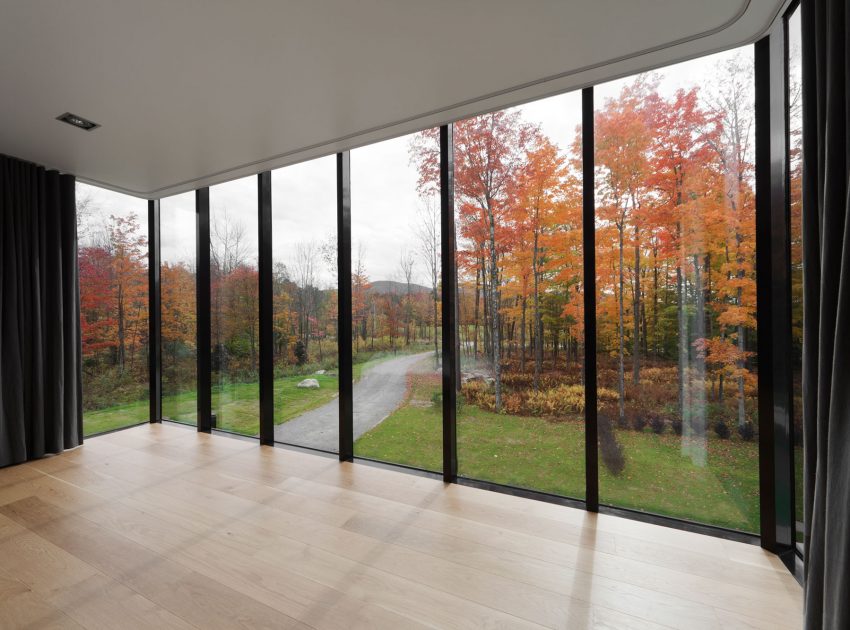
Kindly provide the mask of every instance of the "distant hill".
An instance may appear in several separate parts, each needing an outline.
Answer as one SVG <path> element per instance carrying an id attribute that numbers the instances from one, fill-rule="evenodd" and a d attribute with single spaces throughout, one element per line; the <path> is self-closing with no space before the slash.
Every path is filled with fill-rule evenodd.
<path id="1" fill-rule="evenodd" d="M 405 295 L 407 290 L 407 285 L 403 282 L 388 280 L 374 281 L 370 283 L 370 288 L 366 291 L 370 294 L 380 294 Z M 411 294 L 424 293 L 430 293 L 431 289 L 425 286 L 416 284 L 411 284 L 410 288 Z"/>

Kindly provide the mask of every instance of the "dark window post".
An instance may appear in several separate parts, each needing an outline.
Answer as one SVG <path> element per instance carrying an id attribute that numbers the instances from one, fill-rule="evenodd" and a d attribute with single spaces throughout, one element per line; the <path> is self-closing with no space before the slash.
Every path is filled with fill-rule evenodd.
<path id="1" fill-rule="evenodd" d="M 794 503 L 793 433 L 791 419 L 793 388 L 790 346 L 791 340 L 790 220 L 788 198 L 788 124 L 785 19 L 774 25 L 769 34 L 755 43 L 756 221 L 757 316 L 758 336 L 759 449 L 761 546 L 778 554 L 793 549 L 795 524 Z"/>
<path id="2" fill-rule="evenodd" d="M 596 282 L 595 259 L 595 194 L 594 171 L 594 109 L 593 86 L 582 90 L 582 169 L 583 191 L 583 218 L 582 222 L 583 252 L 584 341 L 585 413 L 585 445 L 586 509 L 594 512 L 598 511 L 599 502 L 598 473 L 597 383 L 596 328 Z"/>
<path id="3" fill-rule="evenodd" d="M 211 329 L 210 231 L 209 187 L 196 190 L 196 319 L 197 323 L 196 338 L 197 366 L 197 428 L 199 432 L 211 433 Z"/>
<path id="4" fill-rule="evenodd" d="M 339 461 L 351 461 L 353 457 L 353 379 L 352 356 L 352 311 L 351 288 L 351 207 L 350 152 L 337 153 L 337 225 L 338 247 L 338 328 L 339 386 Z"/>
<path id="5" fill-rule="evenodd" d="M 456 242 L 454 215 L 454 174 L 453 151 L 453 125 L 442 125 L 439 132 L 440 152 L 441 249 L 442 317 L 442 349 L 443 443 L 443 478 L 445 482 L 455 482 L 457 478 L 458 463 L 457 456 L 456 403 L 457 391 L 456 385 L 459 375 L 459 357 L 457 339 L 456 299 L 457 295 Z"/>
<path id="6" fill-rule="evenodd" d="M 777 533 L 775 481 L 774 380 L 774 359 L 784 352 L 774 352 L 775 335 L 773 305 L 774 298 L 772 249 L 774 240 L 772 219 L 773 187 L 782 185 L 772 178 L 772 143 L 771 99 L 773 95 L 771 64 L 771 36 L 766 36 L 755 43 L 755 156 L 756 196 L 756 260 L 757 282 L 758 378 L 759 468 L 761 546 L 770 551 L 777 551 Z"/>
<path id="7" fill-rule="evenodd" d="M 259 378 L 260 414 L 259 424 L 261 445 L 274 445 L 274 362 L 273 297 L 272 236 L 272 206 L 271 171 L 258 173 L 258 198 L 259 256 Z"/>
<path id="8" fill-rule="evenodd" d="M 162 392 L 161 381 L 161 326 L 160 241 L 160 200 L 148 200 L 148 280 L 149 302 L 148 309 L 149 325 L 148 342 L 149 364 L 149 396 L 150 406 L 149 419 L 151 423 L 161 422 L 162 418 L 161 396 Z"/>
<path id="9" fill-rule="evenodd" d="M 770 35 L 771 145 L 771 244 L 772 300 L 771 307 L 774 335 L 773 348 L 791 348 L 793 334 L 792 330 L 791 289 L 789 158 L 789 116 L 787 82 L 787 56 L 786 19 L 775 23 Z M 772 363 L 774 395 L 773 406 L 776 531 L 776 541 L 779 553 L 795 548 L 794 470 L 792 409 L 793 405 L 793 381 L 792 352 L 775 352 Z"/>

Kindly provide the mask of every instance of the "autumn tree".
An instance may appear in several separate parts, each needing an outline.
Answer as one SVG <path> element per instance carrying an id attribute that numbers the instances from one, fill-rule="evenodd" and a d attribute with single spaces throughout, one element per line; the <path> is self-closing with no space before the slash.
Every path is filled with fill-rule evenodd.
<path id="1" fill-rule="evenodd" d="M 544 334 L 541 305 L 541 293 L 544 282 L 544 268 L 548 255 L 545 238 L 555 230 L 556 208 L 561 202 L 561 182 L 565 173 L 564 161 L 557 148 L 539 129 L 529 129 L 528 145 L 524 155 L 509 186 L 509 199 L 512 230 L 519 235 L 525 235 L 527 239 L 517 238 L 516 242 L 521 248 L 530 252 L 531 288 L 533 315 L 534 363 L 534 373 L 533 388 L 538 391 L 543 359 L 543 338 Z"/>
<path id="2" fill-rule="evenodd" d="M 721 131 L 720 120 L 700 104 L 698 88 L 678 89 L 670 99 L 654 94 L 648 98 L 648 114 L 652 128 L 651 171 L 648 180 L 658 194 L 658 202 L 655 206 L 654 219 L 663 229 L 663 246 L 675 264 L 678 332 L 679 407 L 683 425 L 683 452 L 688 453 L 697 465 L 706 465 L 705 352 L 701 345 L 706 336 L 706 322 L 704 278 L 705 258 L 710 237 L 707 233 L 713 225 L 703 219 L 717 202 L 714 186 L 715 178 L 712 143 L 717 142 Z M 693 336 L 689 331 L 686 303 L 690 282 L 695 307 Z M 693 357 L 693 374 L 690 370 L 691 349 L 695 350 Z M 692 338 L 700 341 L 692 348 Z"/>
<path id="3" fill-rule="evenodd" d="M 438 305 L 438 286 L 440 281 L 441 265 L 441 224 L 439 208 L 432 196 L 427 196 L 419 209 L 419 219 L 416 231 L 417 239 L 419 243 L 419 252 L 423 263 L 427 271 L 430 283 L 433 312 L 432 316 L 435 368 L 439 366 L 438 328 L 439 324 Z"/>
<path id="4" fill-rule="evenodd" d="M 405 329 L 405 346 L 410 345 L 411 329 L 411 322 L 413 314 L 413 310 L 411 300 L 411 289 L 415 259 L 413 252 L 409 251 L 403 249 L 400 253 L 399 264 L 399 269 L 405 285 L 404 323 Z"/>
<path id="5" fill-rule="evenodd" d="M 716 139 L 711 139 L 718 163 L 723 207 L 719 209 L 723 226 L 720 242 L 716 248 L 721 263 L 717 286 L 721 299 L 718 303 L 718 323 L 721 328 L 720 337 L 705 341 L 709 360 L 720 366 L 719 399 L 723 399 L 724 391 L 723 384 L 725 375 L 731 375 L 737 381 L 738 413 L 738 426 L 743 427 L 746 422 L 745 397 L 746 362 L 749 354 L 746 349 L 746 330 L 756 328 L 755 239 L 755 201 L 753 191 L 753 138 L 754 113 L 751 107 L 753 77 L 752 66 L 739 54 L 721 63 L 718 72 L 719 80 L 709 100 L 709 106 L 721 125 L 721 131 Z"/>

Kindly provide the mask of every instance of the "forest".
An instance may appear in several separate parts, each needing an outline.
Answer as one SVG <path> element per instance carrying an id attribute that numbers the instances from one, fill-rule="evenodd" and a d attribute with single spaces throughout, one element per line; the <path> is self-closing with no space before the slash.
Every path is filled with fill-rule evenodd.
<path id="1" fill-rule="evenodd" d="M 643 75 L 623 84 L 618 96 L 598 103 L 594 118 L 596 201 L 597 334 L 602 415 L 621 426 L 661 423 L 699 444 L 710 429 L 725 437 L 732 430 L 751 440 L 755 424 L 755 221 L 752 159 L 753 112 L 751 67 L 740 57 L 727 61 L 727 75 L 706 95 L 697 87 L 660 95 L 657 76 Z M 461 347 L 468 362 L 484 358 L 492 373 L 492 392 L 474 395 L 495 412 L 521 413 L 558 412 L 564 410 L 566 387 L 580 385 L 584 342 L 581 165 L 581 128 L 560 147 L 534 123 L 523 119 L 521 107 L 462 121 L 454 125 Z M 432 134 L 412 147 L 424 191 L 437 186 L 436 149 Z"/>

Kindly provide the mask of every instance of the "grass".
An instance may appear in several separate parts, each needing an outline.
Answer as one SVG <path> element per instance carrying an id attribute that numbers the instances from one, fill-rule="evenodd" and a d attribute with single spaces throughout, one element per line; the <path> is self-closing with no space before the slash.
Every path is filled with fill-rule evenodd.
<path id="1" fill-rule="evenodd" d="M 338 381 L 336 376 L 319 375 L 278 377 L 274 382 L 275 424 L 281 424 L 309 410 L 327 403 L 337 395 Z M 247 435 L 256 435 L 259 430 L 259 385 L 255 382 L 212 387 L 212 407 L 217 416 L 217 424 L 219 428 Z M 143 422 L 149 420 L 149 404 L 147 399 L 84 413 L 84 431 L 88 435 Z M 162 399 L 163 416 L 175 421 L 196 424 L 196 391 L 190 391 L 177 394 L 164 395 Z M 320 385 L 319 389 L 297 388 L 297 384 L 305 378 L 316 378 Z"/>
<path id="2" fill-rule="evenodd" d="M 275 424 L 281 424 L 330 401 L 338 394 L 338 380 L 336 376 L 312 374 L 280 377 L 274 381 Z M 212 388 L 212 409 L 216 416 L 218 428 L 246 435 L 256 435 L 259 431 L 259 387 L 258 382 L 217 385 Z M 117 405 L 104 409 L 84 412 L 84 435 L 90 435 L 145 422 L 149 420 L 149 403 L 146 399 Z M 195 425 L 196 421 L 197 396 L 195 390 L 180 393 L 164 395 L 162 399 L 162 416 L 175 421 Z M 389 352 L 373 353 L 367 361 L 352 365 L 354 380 L 358 380 L 364 371 L 383 361 L 399 355 Z M 314 378 L 319 381 L 320 389 L 297 388 L 297 383 L 306 378 Z"/>
<path id="3" fill-rule="evenodd" d="M 708 466 L 696 467 L 680 453 L 680 437 L 669 433 L 657 435 L 648 431 L 617 430 L 617 437 L 625 453 L 626 469 L 616 478 L 600 463 L 600 500 L 604 503 L 751 532 L 759 532 L 758 455 L 757 442 L 709 438 Z M 547 419 L 491 413 L 465 404 L 458 411 L 458 453 L 459 475 L 577 498 L 584 498 L 584 424 L 578 420 L 555 422 Z M 360 456 L 437 471 L 442 465 L 442 431 L 441 408 L 438 404 L 423 405 L 438 384 L 414 376 L 407 403 L 356 442 L 354 451 Z"/>

